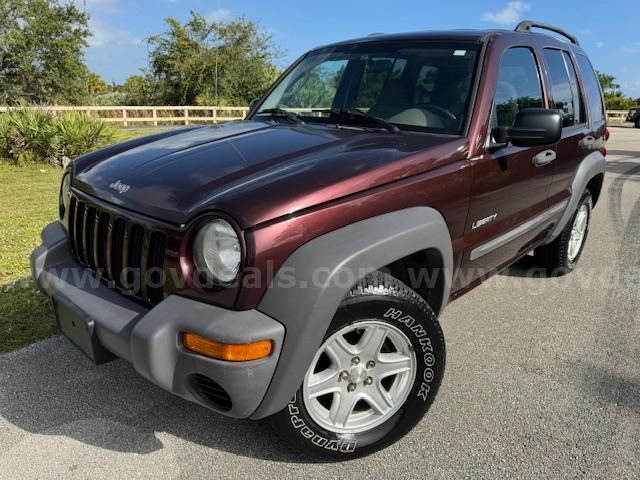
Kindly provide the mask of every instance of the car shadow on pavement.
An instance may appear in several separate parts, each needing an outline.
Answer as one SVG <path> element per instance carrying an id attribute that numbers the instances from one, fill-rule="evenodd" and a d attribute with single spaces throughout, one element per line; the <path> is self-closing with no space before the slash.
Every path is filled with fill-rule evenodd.
<path id="1" fill-rule="evenodd" d="M 291 452 L 275 436 L 268 422 L 231 419 L 176 397 L 148 382 L 137 374 L 129 364 L 120 360 L 96 367 L 64 338 L 59 336 L 35 344 L 21 350 L 0 356 L 0 416 L 20 429 L 34 434 L 66 436 L 86 444 L 119 452 L 145 454 L 163 449 L 163 444 L 156 434 L 172 436 L 210 448 L 249 457 L 281 462 L 300 462 L 312 461 Z"/>

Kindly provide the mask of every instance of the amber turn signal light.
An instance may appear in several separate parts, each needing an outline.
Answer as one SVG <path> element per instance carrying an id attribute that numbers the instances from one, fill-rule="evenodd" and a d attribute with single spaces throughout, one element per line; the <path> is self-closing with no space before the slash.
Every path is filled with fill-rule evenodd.
<path id="1" fill-rule="evenodd" d="M 273 349 L 273 342 L 270 340 L 262 340 L 257 342 L 245 344 L 233 344 L 223 343 L 191 333 L 182 333 L 182 342 L 185 348 L 191 351 L 211 358 L 228 361 L 237 362 L 256 360 L 264 358 L 270 355 Z"/>

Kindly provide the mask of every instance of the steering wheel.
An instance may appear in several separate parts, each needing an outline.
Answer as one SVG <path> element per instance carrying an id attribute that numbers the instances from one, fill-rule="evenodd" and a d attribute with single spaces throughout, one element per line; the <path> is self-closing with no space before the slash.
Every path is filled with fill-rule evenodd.
<path id="1" fill-rule="evenodd" d="M 417 108 L 434 111 L 433 112 L 456 122 L 457 118 L 453 113 L 446 109 L 442 107 L 436 105 L 430 104 L 420 104 L 416 105 L 416 109 Z"/>

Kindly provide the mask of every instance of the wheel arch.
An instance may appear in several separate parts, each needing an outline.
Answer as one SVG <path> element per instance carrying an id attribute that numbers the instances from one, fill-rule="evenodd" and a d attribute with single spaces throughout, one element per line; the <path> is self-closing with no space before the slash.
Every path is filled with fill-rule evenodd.
<path id="1" fill-rule="evenodd" d="M 599 197 L 606 168 L 606 160 L 600 151 L 593 151 L 582 160 L 575 174 L 571 184 L 571 193 L 568 204 L 561 218 L 549 235 L 545 244 L 551 243 L 563 230 L 573 215 L 585 189 L 590 185 L 595 188 L 599 187 L 598 194 Z M 594 206 L 597 200 L 594 199 Z M 590 192 L 595 195 L 593 191 Z"/>
<path id="2" fill-rule="evenodd" d="M 433 268 L 439 268 L 434 280 L 439 297 L 437 312 L 443 309 L 449 297 L 453 264 L 452 242 L 445 220 L 437 210 L 429 207 L 414 207 L 377 216 L 352 224 L 309 241 L 291 254 L 277 272 L 257 309 L 281 322 L 286 329 L 284 346 L 270 386 L 262 403 L 251 418 L 263 418 L 283 409 L 295 393 L 341 302 L 357 282 L 373 271 L 388 269 L 399 271 L 414 254 L 424 255 Z M 437 294 L 427 291 L 426 296 Z"/>

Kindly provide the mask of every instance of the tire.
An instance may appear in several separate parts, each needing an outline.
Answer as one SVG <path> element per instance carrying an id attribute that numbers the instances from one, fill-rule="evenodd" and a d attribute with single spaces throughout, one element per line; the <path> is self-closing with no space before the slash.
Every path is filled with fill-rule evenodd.
<path id="1" fill-rule="evenodd" d="M 545 269 L 548 276 L 562 276 L 574 270 L 580 258 L 586 242 L 591 218 L 592 208 L 592 195 L 587 189 L 583 194 L 574 214 L 564 229 L 554 241 L 535 250 L 536 263 Z M 586 212 L 586 221 L 580 245 L 576 249 L 572 244 L 572 235 L 580 212 Z"/>
<path id="2" fill-rule="evenodd" d="M 413 428 L 425 414 L 436 396 L 445 369 L 445 346 L 444 337 L 434 312 L 425 301 L 412 290 L 394 277 L 381 272 L 374 272 L 358 283 L 343 300 L 313 361 L 302 384 L 287 407 L 272 417 L 276 432 L 295 450 L 313 457 L 329 460 L 345 460 L 368 455 L 397 441 Z M 376 377 L 376 368 L 382 378 L 381 368 L 390 371 L 388 360 L 392 358 L 411 366 L 401 373 L 390 375 L 384 380 Z M 323 377 L 328 379 L 317 384 L 337 390 L 312 399 L 313 379 Z M 335 408 L 335 417 L 347 418 L 346 422 L 332 422 L 332 406 L 343 405 L 338 399 L 352 400 L 344 410 L 350 412 L 347 417 L 340 413 L 341 408 Z M 385 388 L 388 398 L 396 400 L 392 408 L 379 401 L 381 388 Z M 332 348 L 341 336 L 353 351 Z M 370 344 L 380 344 L 383 348 L 372 350 L 364 347 Z M 355 364 L 351 354 L 361 356 Z M 351 364 L 346 365 L 339 360 L 331 360 L 339 357 Z M 376 412 L 372 405 L 383 405 Z M 360 396 L 368 397 L 356 402 Z M 371 350 L 379 353 L 370 356 Z M 358 338 L 360 330 L 365 332 Z"/>
<path id="3" fill-rule="evenodd" d="M 634 127 L 640 129 L 640 118 L 637 118 L 634 123 Z"/>

